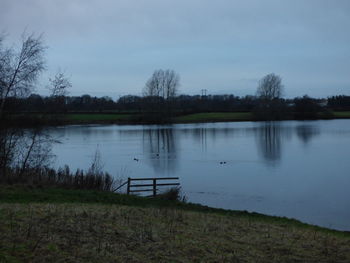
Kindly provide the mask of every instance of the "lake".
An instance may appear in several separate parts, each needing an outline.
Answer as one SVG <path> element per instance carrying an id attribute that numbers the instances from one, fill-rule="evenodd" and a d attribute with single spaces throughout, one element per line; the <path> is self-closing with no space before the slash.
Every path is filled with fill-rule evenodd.
<path id="1" fill-rule="evenodd" d="M 238 210 L 253 211 L 270 215 L 284 216 L 298 219 L 304 222 L 341 230 L 350 230 L 350 120 L 329 120 L 323 121 L 242 122 L 159 125 L 78 125 L 50 128 L 49 133 L 62 142 L 53 146 L 53 152 L 56 156 L 56 167 L 67 164 L 73 169 L 81 168 L 86 169 L 90 166 L 97 148 L 100 153 L 105 169 L 116 178 L 139 177 L 157 177 L 178 176 L 184 193 L 190 202 L 199 203 L 210 206 Z"/>

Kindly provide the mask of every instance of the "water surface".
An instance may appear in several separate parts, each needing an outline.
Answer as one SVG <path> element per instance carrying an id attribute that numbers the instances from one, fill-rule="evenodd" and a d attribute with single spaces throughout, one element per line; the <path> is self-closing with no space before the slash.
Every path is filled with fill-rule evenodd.
<path id="1" fill-rule="evenodd" d="M 179 176 L 184 193 L 190 201 L 216 207 L 260 212 L 265 214 L 292 217 L 309 223 L 336 229 L 350 230 L 350 157 L 350 120 L 331 120 L 325 121 L 246 122 L 163 125 L 92 125 L 59 127 L 50 129 L 50 133 L 60 140 L 61 144 L 55 145 L 53 151 L 57 155 L 56 166 L 67 164 L 72 168 L 88 168 L 97 148 L 101 154 L 105 169 L 117 178 Z"/>

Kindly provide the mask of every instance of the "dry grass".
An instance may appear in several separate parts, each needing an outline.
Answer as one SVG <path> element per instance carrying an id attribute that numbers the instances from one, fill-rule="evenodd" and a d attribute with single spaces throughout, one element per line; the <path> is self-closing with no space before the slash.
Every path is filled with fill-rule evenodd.
<path id="1" fill-rule="evenodd" d="M 94 163 L 88 171 L 78 170 L 75 172 L 71 172 L 68 166 L 66 166 L 57 170 L 45 167 L 33 168 L 28 168 L 22 171 L 20 167 L 10 168 L 6 169 L 6 175 L 4 176 L 0 173 L 0 194 L 6 186 L 20 184 L 35 187 L 59 187 L 63 189 L 86 189 L 102 191 L 112 191 L 116 187 L 118 183 L 114 181 L 113 177 L 107 173 L 102 172 L 101 169 L 94 169 Z"/>
<path id="2" fill-rule="evenodd" d="M 111 205 L 71 204 L 0 204 L 0 262 L 350 262 L 350 238 L 312 229 L 295 226 L 289 224 L 269 223 L 245 217 L 179 210 L 172 208 L 145 208 Z"/>

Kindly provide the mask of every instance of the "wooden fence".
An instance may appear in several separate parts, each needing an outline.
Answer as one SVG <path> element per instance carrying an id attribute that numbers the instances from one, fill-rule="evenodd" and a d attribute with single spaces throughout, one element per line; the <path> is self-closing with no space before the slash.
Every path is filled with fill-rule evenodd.
<path id="1" fill-rule="evenodd" d="M 177 180 L 180 178 L 176 177 L 161 177 L 159 178 L 128 178 L 128 180 L 117 188 L 116 190 L 120 189 L 122 186 L 127 185 L 127 193 L 128 195 L 133 193 L 148 192 L 152 192 L 152 196 L 155 197 L 157 194 L 158 189 L 159 191 L 159 187 L 170 186 L 178 186 L 181 184 L 177 182 L 173 182 L 159 183 L 156 181 Z M 148 183 L 136 184 L 132 183 L 137 181 L 152 181 Z"/>

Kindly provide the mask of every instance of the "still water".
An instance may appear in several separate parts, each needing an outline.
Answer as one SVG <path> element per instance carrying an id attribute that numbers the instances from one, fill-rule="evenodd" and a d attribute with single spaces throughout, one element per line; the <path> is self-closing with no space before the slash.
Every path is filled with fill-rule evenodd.
<path id="1" fill-rule="evenodd" d="M 87 169 L 91 163 L 96 149 L 100 152 L 104 169 L 117 178 L 178 176 L 184 193 L 189 201 L 215 207 L 252 211 L 272 215 L 291 217 L 309 223 L 341 230 L 350 230 L 350 120 L 331 120 L 325 121 L 246 122 L 163 125 L 92 125 L 59 127 L 50 129 L 50 133 L 62 142 L 54 146 L 53 152 L 56 156 L 56 166 L 67 164 L 73 169 L 80 168 Z"/>

